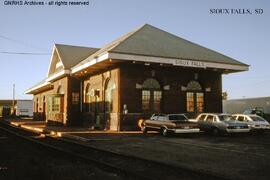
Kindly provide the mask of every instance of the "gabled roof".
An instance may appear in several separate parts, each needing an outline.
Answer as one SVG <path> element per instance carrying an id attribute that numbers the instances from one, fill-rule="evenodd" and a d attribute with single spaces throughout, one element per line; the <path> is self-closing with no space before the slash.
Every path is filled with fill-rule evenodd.
<path id="1" fill-rule="evenodd" d="M 79 46 L 75 46 L 59 44 L 55 44 L 56 49 L 61 60 L 65 69 L 69 69 L 77 64 L 92 54 L 99 50 L 98 48 L 84 47 Z"/>
<path id="2" fill-rule="evenodd" d="M 67 70 L 70 69 L 77 64 L 88 57 L 92 54 L 99 50 L 98 48 L 84 47 L 79 46 L 75 46 L 59 44 L 55 44 L 53 49 L 51 61 L 49 67 L 48 76 L 49 76 L 54 73 L 56 62 L 59 58 L 62 63 L 64 68 L 65 69 Z"/>
<path id="3" fill-rule="evenodd" d="M 162 30 L 152 26 L 147 23 L 139 28 L 125 35 L 106 45 L 98 51 L 90 56 L 85 60 L 79 63 L 76 67 L 92 59 L 96 56 L 99 56 L 107 52 L 137 55 L 156 57 L 172 58 L 181 59 L 219 63 L 249 66 L 247 65 L 227 56 L 194 43 Z"/>

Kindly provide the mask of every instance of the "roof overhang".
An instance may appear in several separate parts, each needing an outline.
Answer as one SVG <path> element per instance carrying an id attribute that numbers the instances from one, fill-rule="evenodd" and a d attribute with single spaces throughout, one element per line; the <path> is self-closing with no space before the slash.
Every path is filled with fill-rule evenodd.
<path id="1" fill-rule="evenodd" d="M 44 82 L 41 83 L 29 89 L 24 93 L 27 94 L 36 94 L 36 93 L 44 91 L 52 88 L 53 87 L 51 83 L 58 79 L 59 79 L 70 74 L 70 70 L 62 70 L 58 72 L 45 79 Z"/>
<path id="2" fill-rule="evenodd" d="M 94 67 L 97 63 L 102 64 L 101 62 L 109 59 L 127 61 L 134 61 L 148 63 L 153 63 L 166 64 L 175 66 L 179 66 L 192 68 L 209 69 L 219 70 L 223 73 L 226 74 L 235 72 L 246 71 L 249 69 L 249 66 L 244 64 L 243 65 L 222 63 L 199 60 L 194 60 L 171 58 L 161 57 L 145 56 L 141 55 L 127 54 L 111 52 L 106 52 L 106 53 L 98 57 L 93 58 L 88 60 L 87 62 L 80 64 L 71 69 L 71 74 L 75 74 L 79 72 L 82 72 L 90 67 Z"/>
<path id="3" fill-rule="evenodd" d="M 50 82 L 44 81 L 44 82 L 27 90 L 25 93 L 26 94 L 36 94 L 36 93 L 44 91 L 52 88 L 52 86 Z"/>
<path id="4" fill-rule="evenodd" d="M 60 78 L 70 74 L 70 70 L 62 70 L 52 75 L 45 80 L 48 82 L 52 82 Z"/>
<path id="5" fill-rule="evenodd" d="M 87 69 L 89 67 L 101 62 L 106 60 L 109 59 L 109 53 L 106 53 L 100 56 L 98 56 L 88 60 L 88 61 L 82 64 L 80 64 L 76 66 L 73 69 L 72 67 L 71 74 L 74 74 L 83 70 Z"/>
<path id="6" fill-rule="evenodd" d="M 116 53 L 111 52 L 109 53 L 108 54 L 108 58 L 125 60 L 142 62 L 151 63 L 170 64 L 168 65 L 187 67 L 196 68 L 209 69 L 207 68 L 213 69 L 217 69 L 222 70 L 222 72 L 226 74 L 229 73 L 235 72 L 246 71 L 249 69 L 249 65 L 244 65 L 230 64 L 214 62 L 199 60 L 178 59 L 174 58 L 156 57 L 151 56 L 135 55 L 128 54 Z"/>

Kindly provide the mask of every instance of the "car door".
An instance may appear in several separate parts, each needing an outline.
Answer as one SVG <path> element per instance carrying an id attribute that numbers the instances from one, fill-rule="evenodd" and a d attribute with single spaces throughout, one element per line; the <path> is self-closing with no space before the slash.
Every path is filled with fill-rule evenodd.
<path id="1" fill-rule="evenodd" d="M 206 123 L 205 119 L 207 115 L 203 114 L 199 115 L 199 117 L 197 119 L 198 124 L 200 129 L 203 130 L 205 130 L 207 126 Z"/>
<path id="2" fill-rule="evenodd" d="M 213 123 L 215 116 L 213 115 L 207 115 L 206 119 L 205 120 L 206 124 L 205 122 L 206 127 L 204 127 L 208 130 L 209 130 L 213 129 L 211 128 L 214 127 L 214 121 Z"/>
<path id="3" fill-rule="evenodd" d="M 150 119 L 152 120 L 147 120 L 147 126 L 154 129 L 160 129 L 160 127 L 163 121 L 164 117 L 165 116 L 155 116 L 157 117 Z"/>

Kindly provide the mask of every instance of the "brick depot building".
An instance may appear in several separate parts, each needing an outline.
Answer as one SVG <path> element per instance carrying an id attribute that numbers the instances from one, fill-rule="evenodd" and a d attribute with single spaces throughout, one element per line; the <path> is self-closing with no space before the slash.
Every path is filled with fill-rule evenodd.
<path id="1" fill-rule="evenodd" d="M 49 123 L 76 126 L 94 127 L 98 129 L 121 130 L 136 129 L 138 120 L 149 116 L 153 113 L 187 113 L 191 116 L 201 112 L 222 112 L 222 74 L 244 71 L 248 70 L 248 65 L 216 52 L 186 40 L 147 24 L 100 48 L 93 48 L 74 46 L 55 44 L 53 50 L 47 77 L 41 82 L 25 92 L 34 95 L 34 119 L 39 120 L 44 120 Z"/>

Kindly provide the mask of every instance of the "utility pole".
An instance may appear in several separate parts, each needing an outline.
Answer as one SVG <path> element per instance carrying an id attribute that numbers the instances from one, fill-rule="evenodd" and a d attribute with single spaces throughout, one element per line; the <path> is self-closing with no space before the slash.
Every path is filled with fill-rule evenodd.
<path id="1" fill-rule="evenodd" d="M 12 114 L 15 115 L 14 112 L 15 114 L 15 84 L 13 84 L 13 99 L 12 106 L 13 110 Z"/>

